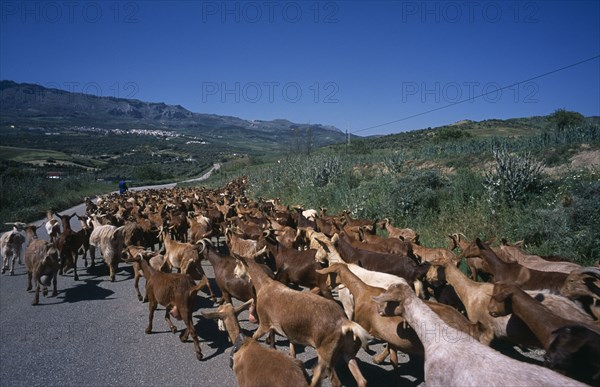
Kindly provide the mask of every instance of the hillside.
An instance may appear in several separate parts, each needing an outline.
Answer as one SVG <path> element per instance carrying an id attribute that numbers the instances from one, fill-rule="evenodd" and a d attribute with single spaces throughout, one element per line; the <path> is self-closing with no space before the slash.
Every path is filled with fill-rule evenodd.
<path id="1" fill-rule="evenodd" d="M 317 124 L 301 124 L 282 119 L 270 121 L 249 121 L 234 117 L 195 113 L 190 111 L 179 105 L 169 105 L 162 103 L 154 103 L 131 99 L 108 97 L 100 97 L 88 94 L 74 93 L 33 84 L 17 83 L 5 80 L 0 82 L 0 130 L 13 126 L 17 128 L 41 128 L 54 131 L 62 131 L 75 128 L 89 128 L 130 130 L 134 129 L 167 131 L 186 136 L 197 137 L 207 142 L 228 148 L 231 152 L 248 153 L 258 149 L 263 151 L 274 150 L 281 150 L 282 143 L 298 143 L 297 138 L 310 136 L 314 148 L 343 141 L 346 135 L 335 127 Z"/>
<path id="2" fill-rule="evenodd" d="M 443 126 L 432 128 L 427 128 L 381 136 L 375 136 L 367 137 L 365 141 L 370 149 L 401 148 L 412 148 L 416 146 L 423 146 L 442 143 L 452 140 L 465 140 L 471 138 L 525 138 L 537 135 L 543 131 L 552 127 L 549 116 L 533 116 L 529 117 L 513 118 L 504 120 L 500 119 L 491 119 L 480 121 L 475 121 L 467 119 Z M 586 123 L 590 125 L 600 125 L 600 116 L 585 117 Z"/>

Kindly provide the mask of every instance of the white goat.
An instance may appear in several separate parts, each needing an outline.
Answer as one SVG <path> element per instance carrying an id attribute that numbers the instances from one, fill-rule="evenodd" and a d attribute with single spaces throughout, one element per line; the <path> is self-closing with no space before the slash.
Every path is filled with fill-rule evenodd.
<path id="1" fill-rule="evenodd" d="M 26 240 L 25 234 L 22 232 L 27 225 L 20 222 L 15 222 L 13 223 L 5 223 L 8 225 L 12 225 L 13 229 L 5 233 L 0 236 L 0 253 L 3 258 L 2 273 L 3 275 L 8 268 L 10 263 L 10 275 L 14 275 L 14 268 L 15 260 L 18 260 L 19 264 L 22 264 L 21 256 L 23 247 Z"/>
<path id="2" fill-rule="evenodd" d="M 379 314 L 385 315 L 387 301 L 399 302 L 394 311 L 393 315 L 402 315 L 416 332 L 425 349 L 425 358 L 424 373 L 426 386 L 526 386 L 541 385 L 584 386 L 586 385 L 546 368 L 512 359 L 480 343 L 464 333 L 450 327 L 419 299 L 408 285 L 404 284 L 393 285 L 383 294 L 372 299 L 378 303 Z"/>
<path id="3" fill-rule="evenodd" d="M 124 237 L 123 232 L 124 226 L 118 227 L 111 225 L 100 225 L 95 223 L 94 228 L 90 237 L 90 246 L 91 266 L 95 267 L 95 248 L 99 247 L 101 253 L 106 264 L 109 268 L 110 278 L 111 282 L 114 282 L 117 267 L 121 257 L 123 247 Z"/>
<path id="4" fill-rule="evenodd" d="M 52 210 L 48 210 L 47 213 L 47 221 L 45 224 L 45 228 L 51 242 L 54 242 L 61 233 L 60 224 L 58 220 L 54 218 L 54 214 Z"/>

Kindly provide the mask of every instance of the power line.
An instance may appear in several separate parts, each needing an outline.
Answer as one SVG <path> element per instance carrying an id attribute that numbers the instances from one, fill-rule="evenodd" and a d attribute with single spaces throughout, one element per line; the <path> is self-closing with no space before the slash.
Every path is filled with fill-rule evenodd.
<path id="1" fill-rule="evenodd" d="M 600 54 L 581 61 L 550 71 L 544 73 L 512 84 L 507 86 L 489 91 L 470 98 L 459 101 L 440 107 L 436 108 L 388 122 L 365 128 L 359 129 L 350 133 L 353 134 L 364 131 L 377 128 L 404 121 L 413 118 L 424 115 L 444 109 L 472 100 L 483 97 L 489 94 L 496 93 L 505 89 L 514 87 L 518 85 L 556 73 L 582 64 L 591 61 L 600 57 Z"/>

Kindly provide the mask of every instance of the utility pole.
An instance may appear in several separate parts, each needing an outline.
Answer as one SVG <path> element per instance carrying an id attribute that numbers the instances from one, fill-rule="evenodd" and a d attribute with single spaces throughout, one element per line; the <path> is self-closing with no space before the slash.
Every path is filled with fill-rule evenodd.
<path id="1" fill-rule="evenodd" d="M 349 125 L 347 122 L 346 137 L 346 143 L 345 148 L 346 156 L 348 153 L 348 148 L 350 144 L 351 132 L 349 130 Z"/>

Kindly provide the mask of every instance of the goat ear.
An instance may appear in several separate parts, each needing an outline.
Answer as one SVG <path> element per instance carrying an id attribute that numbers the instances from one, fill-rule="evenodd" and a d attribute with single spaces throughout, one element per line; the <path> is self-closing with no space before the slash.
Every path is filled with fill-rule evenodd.
<path id="1" fill-rule="evenodd" d="M 326 243 L 317 238 L 314 239 L 322 246 L 322 248 L 328 253 L 330 253 L 331 252 Z"/>
<path id="2" fill-rule="evenodd" d="M 530 279 L 531 275 L 529 269 L 522 267 L 517 276 L 515 280 L 515 284 L 520 285 L 524 284 L 526 282 Z"/>
<path id="3" fill-rule="evenodd" d="M 386 291 L 377 296 L 372 296 L 371 299 L 375 302 L 379 303 L 383 303 L 392 301 L 399 302 L 399 300 L 391 294 L 390 293 Z"/>
<path id="4" fill-rule="evenodd" d="M 221 319 L 225 317 L 222 313 L 216 310 L 214 311 L 203 311 L 201 312 L 202 316 L 206 318 L 215 320 L 217 319 Z"/>
<path id="5" fill-rule="evenodd" d="M 315 271 L 320 274 L 326 275 L 329 274 L 333 272 L 332 267 L 333 266 L 331 266 L 324 268 L 320 269 L 316 269 Z"/>

